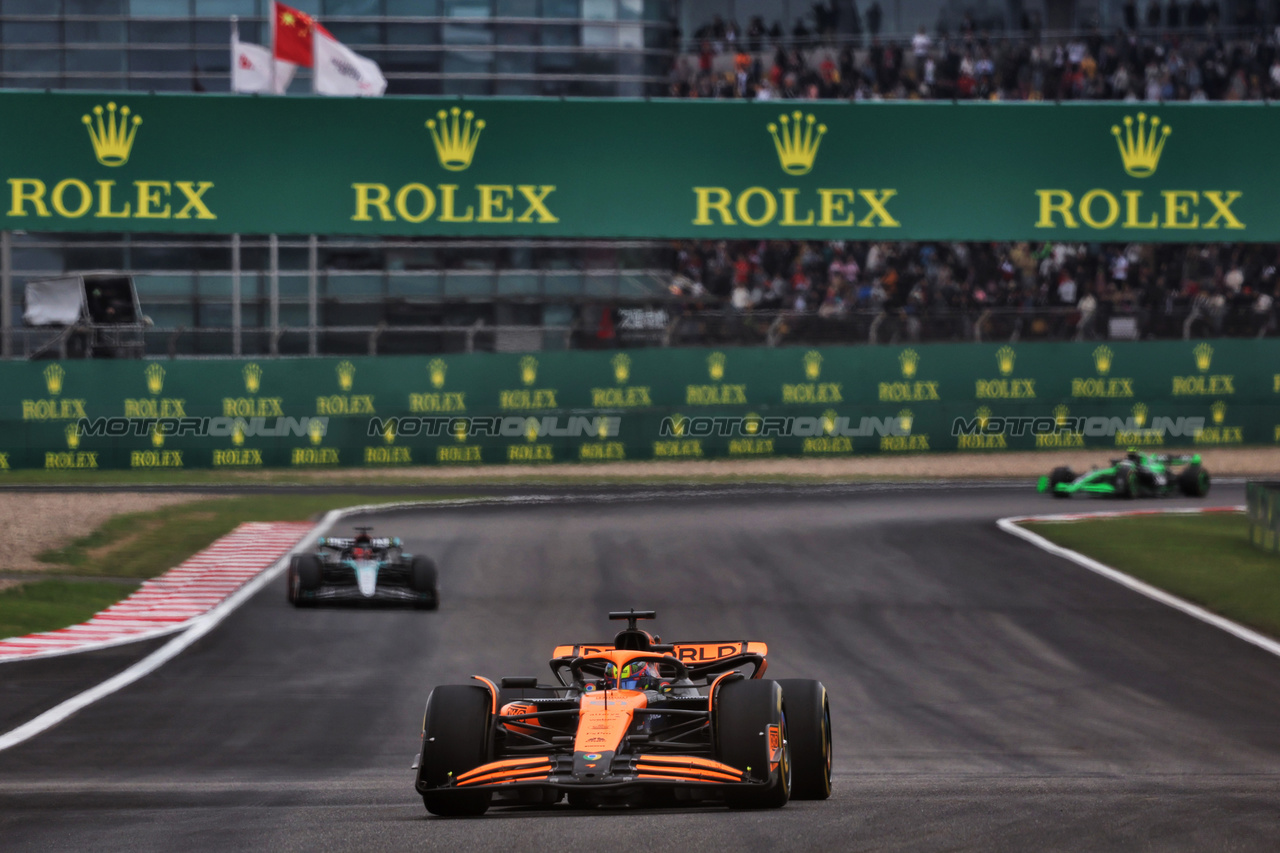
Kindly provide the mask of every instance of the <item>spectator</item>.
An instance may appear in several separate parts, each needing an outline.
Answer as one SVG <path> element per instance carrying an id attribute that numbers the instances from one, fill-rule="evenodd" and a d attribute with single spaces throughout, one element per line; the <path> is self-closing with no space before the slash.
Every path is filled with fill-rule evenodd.
<path id="1" fill-rule="evenodd" d="M 874 38 L 878 36 L 880 31 L 882 19 L 882 12 L 878 0 L 873 1 L 867 12 L 866 17 L 867 28 L 870 35 Z"/>

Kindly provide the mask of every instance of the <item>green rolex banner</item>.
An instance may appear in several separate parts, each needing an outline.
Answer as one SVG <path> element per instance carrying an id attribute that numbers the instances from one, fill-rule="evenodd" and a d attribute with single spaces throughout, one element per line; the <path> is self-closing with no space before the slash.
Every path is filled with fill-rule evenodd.
<path id="1" fill-rule="evenodd" d="M 248 96 L 49 93 L 3 93 L 0 150 L 4 228 L 24 230 L 636 238 L 800 238 L 804 239 L 1166 241 L 1280 241 L 1280 178 L 1266 141 L 1280 138 L 1280 111 L 1261 104 L 996 104 L 769 102 L 259 98 Z"/>
<path id="2" fill-rule="evenodd" d="M 865 347 L 690 349 L 309 359 L 29 362 L 0 362 L 0 471 L 23 469 L 337 467 L 791 456 L 835 457 L 871 453 L 1095 449 L 1101 459 L 1131 445 L 1151 449 L 1280 444 L 1280 341 L 1263 339 L 1161 342 L 962 344 Z"/>

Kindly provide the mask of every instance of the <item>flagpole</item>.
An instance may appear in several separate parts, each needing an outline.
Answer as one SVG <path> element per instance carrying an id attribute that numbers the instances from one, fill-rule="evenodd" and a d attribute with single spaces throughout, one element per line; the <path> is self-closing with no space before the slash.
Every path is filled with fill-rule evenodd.
<path id="1" fill-rule="evenodd" d="M 271 45 L 271 59 L 270 63 L 271 73 L 271 94 L 281 94 L 277 91 L 276 72 L 277 63 L 276 54 L 276 27 L 277 13 L 275 0 L 272 0 L 271 7 L 270 25 Z"/>
<path id="2" fill-rule="evenodd" d="M 231 58 L 229 87 L 232 92 L 236 92 L 235 83 L 236 68 L 238 64 L 238 46 L 239 42 L 238 33 L 238 16 L 232 15 L 230 19 L 231 27 Z"/>

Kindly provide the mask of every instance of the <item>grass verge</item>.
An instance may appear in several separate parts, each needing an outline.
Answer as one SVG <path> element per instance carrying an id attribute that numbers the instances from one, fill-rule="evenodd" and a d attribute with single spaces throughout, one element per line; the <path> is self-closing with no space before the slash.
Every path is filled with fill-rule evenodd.
<path id="1" fill-rule="evenodd" d="M 1025 527 L 1059 545 L 1074 550 L 1235 621 L 1280 637 L 1280 557 L 1254 547 L 1250 542 L 1247 517 L 1242 513 L 1216 513 L 1199 515 L 1177 514 L 1061 522 L 1026 523 Z"/>
<path id="2" fill-rule="evenodd" d="M 149 578 L 163 573 L 247 521 L 304 521 L 335 508 L 359 504 L 378 504 L 409 500 L 423 500 L 422 496 L 383 496 L 373 497 L 347 494 L 305 495 L 273 494 L 197 500 L 152 511 L 115 516 L 95 530 L 63 547 L 42 552 L 36 559 L 77 575 Z"/>
<path id="3" fill-rule="evenodd" d="M 130 587 L 114 582 L 77 582 L 51 579 L 27 583 L 0 591 L 0 638 L 4 638 L 57 629 L 82 622 L 119 600 L 132 591 Z"/>

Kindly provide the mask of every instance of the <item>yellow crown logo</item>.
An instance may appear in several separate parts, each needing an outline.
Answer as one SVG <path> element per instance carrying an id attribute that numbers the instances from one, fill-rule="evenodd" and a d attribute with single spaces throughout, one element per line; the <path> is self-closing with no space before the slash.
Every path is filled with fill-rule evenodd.
<path id="1" fill-rule="evenodd" d="M 463 171 L 470 166 L 480 135 L 487 123 L 482 119 L 476 120 L 473 125 L 474 114 L 470 109 L 464 112 L 457 106 L 448 111 L 440 110 L 437 114 L 437 119 L 428 119 L 425 124 L 431 134 L 438 158 L 443 168 L 452 171 Z"/>
<path id="2" fill-rule="evenodd" d="M 754 412 L 749 412 L 744 416 L 743 427 L 743 431 L 748 435 L 755 435 L 761 428 L 761 420 L 759 414 Z"/>
<path id="3" fill-rule="evenodd" d="M 319 419 L 313 418 L 308 423 L 307 431 L 310 442 L 314 445 L 319 445 L 325 434 L 325 427 Z"/>
<path id="4" fill-rule="evenodd" d="M 451 424 L 451 433 L 457 441 L 462 442 L 466 440 L 467 434 L 467 423 L 465 419 L 461 418 L 456 418 Z"/>
<path id="5" fill-rule="evenodd" d="M 161 393 L 163 386 L 165 371 L 161 365 L 152 363 L 144 370 L 148 391 L 154 395 Z"/>
<path id="6" fill-rule="evenodd" d="M 597 422 L 597 432 L 598 438 L 603 439 L 609 437 L 609 427 L 606 418 L 600 418 Z"/>
<path id="7" fill-rule="evenodd" d="M 428 364 L 428 369 L 431 383 L 433 387 L 439 389 L 445 384 L 447 367 L 446 361 L 437 358 L 431 360 Z"/>
<path id="8" fill-rule="evenodd" d="M 914 419 L 913 412 L 909 409 L 903 409 L 898 413 L 897 417 L 902 430 L 909 433 L 912 427 Z"/>
<path id="9" fill-rule="evenodd" d="M 825 435 L 830 435 L 834 433 L 838 416 L 835 410 L 829 409 L 822 414 L 821 419 L 822 430 Z"/>
<path id="10" fill-rule="evenodd" d="M 1056 426 L 1064 426 L 1069 415 L 1069 409 L 1065 404 L 1061 404 L 1054 408 L 1054 415 Z"/>
<path id="11" fill-rule="evenodd" d="M 1005 376 L 1009 375 L 1013 372 L 1016 355 L 1014 349 L 1008 346 L 1003 346 L 997 350 L 996 355 L 1000 373 Z"/>
<path id="12" fill-rule="evenodd" d="M 525 436 L 527 441 L 532 442 L 536 441 L 539 436 L 539 420 L 533 417 L 526 418 L 525 429 Z"/>
<path id="13" fill-rule="evenodd" d="M 1143 178 L 1150 176 L 1156 171 L 1165 142 L 1172 131 L 1168 125 L 1160 126 L 1160 119 L 1152 115 L 1149 131 L 1147 127 L 1147 115 L 1141 111 L 1138 115 L 1137 130 L 1135 135 L 1133 118 L 1129 115 L 1124 118 L 1124 131 L 1117 125 L 1113 126 L 1111 131 L 1117 142 L 1126 173 L 1134 177 Z"/>
<path id="14" fill-rule="evenodd" d="M 344 360 L 337 365 L 335 369 L 337 374 L 339 386 L 342 391 L 347 392 L 352 389 L 356 370 L 355 366 L 350 362 Z"/>
<path id="15" fill-rule="evenodd" d="M 811 381 L 815 381 L 819 378 L 821 370 L 822 356 L 818 351 L 814 350 L 807 351 L 803 357 L 805 377 Z"/>
<path id="16" fill-rule="evenodd" d="M 1098 373 L 1103 374 L 1109 373 L 1114 355 L 1108 346 L 1103 345 L 1096 348 L 1092 354 Z"/>
<path id="17" fill-rule="evenodd" d="M 720 381 L 724 376 L 726 364 L 726 356 L 720 352 L 712 352 L 707 359 L 708 369 L 710 378 L 715 381 Z"/>
<path id="18" fill-rule="evenodd" d="M 165 441 L 163 429 L 158 425 L 153 426 L 151 432 L 151 442 L 155 448 L 159 448 L 163 446 Z"/>
<path id="19" fill-rule="evenodd" d="M 244 444 L 245 436 L 242 424 L 238 420 L 234 427 L 231 439 L 233 444 L 238 447 Z"/>
<path id="20" fill-rule="evenodd" d="M 101 105 L 95 106 L 92 111 L 94 115 L 93 119 L 86 113 L 82 118 L 82 122 L 87 128 L 96 157 L 101 164 L 112 167 L 124 165 L 128 160 L 137 130 L 142 121 L 141 117 L 135 114 L 130 120 L 130 108 L 126 106 L 121 107 L 118 122 L 116 103 L 109 102 L 106 109 L 107 116 L 104 122 L 104 111 Z"/>
<path id="21" fill-rule="evenodd" d="M 382 437 L 385 443 L 390 444 L 394 443 L 396 435 L 396 427 L 394 419 L 390 419 L 387 423 L 382 433 Z"/>
<path id="22" fill-rule="evenodd" d="M 1220 425 L 1224 422 L 1227 407 L 1224 401 L 1216 401 L 1211 407 L 1212 419 L 1215 424 Z"/>
<path id="23" fill-rule="evenodd" d="M 671 417 L 672 421 L 672 431 L 675 436 L 683 436 L 685 432 L 687 421 L 684 416 L 678 413 L 674 413 Z"/>
<path id="24" fill-rule="evenodd" d="M 1147 420 L 1148 408 L 1145 404 L 1139 402 L 1134 405 L 1132 409 L 1132 414 L 1134 422 L 1139 429 L 1143 428 Z"/>
<path id="25" fill-rule="evenodd" d="M 531 385 L 535 382 L 537 377 L 538 361 L 534 356 L 526 355 L 520 359 L 520 369 L 521 381 L 526 385 Z"/>
<path id="26" fill-rule="evenodd" d="M 64 432 L 68 448 L 72 450 L 77 449 L 80 443 L 79 429 L 77 424 L 68 424 L 65 428 Z"/>
<path id="27" fill-rule="evenodd" d="M 618 353 L 611 359 L 615 380 L 620 384 L 626 383 L 629 380 L 631 360 L 629 356 L 624 353 Z"/>
<path id="28" fill-rule="evenodd" d="M 65 371 L 59 364 L 50 364 L 43 372 L 48 393 L 52 395 L 57 395 L 61 393 L 63 386 L 63 380 L 65 375 Z"/>
<path id="29" fill-rule="evenodd" d="M 246 391 L 251 394 L 255 394 L 259 391 L 263 372 L 259 365 L 255 363 L 248 363 L 242 370 L 242 375 L 244 380 Z"/>
<path id="30" fill-rule="evenodd" d="M 1201 343 L 1195 347 L 1193 351 L 1196 364 L 1198 369 L 1202 372 L 1208 371 L 1211 366 L 1211 362 L 1213 354 L 1213 348 L 1207 343 Z"/>
<path id="31" fill-rule="evenodd" d="M 779 115 L 780 131 L 778 124 L 769 123 L 767 127 L 773 139 L 782 169 L 789 175 L 802 175 L 808 173 L 812 168 L 821 139 L 827 129 L 826 124 L 816 124 L 816 134 L 815 129 L 816 118 L 812 113 L 804 117 L 798 109 L 789 117 L 785 114 Z"/>
<path id="32" fill-rule="evenodd" d="M 917 352 L 911 349 L 906 349 L 899 356 L 902 374 L 905 378 L 910 379 L 916 374 L 919 360 L 919 356 Z"/>
<path id="33" fill-rule="evenodd" d="M 992 412 L 990 408 L 986 406 L 981 406 L 976 410 L 975 415 L 978 421 L 980 428 L 985 430 L 988 422 L 992 416 Z"/>

